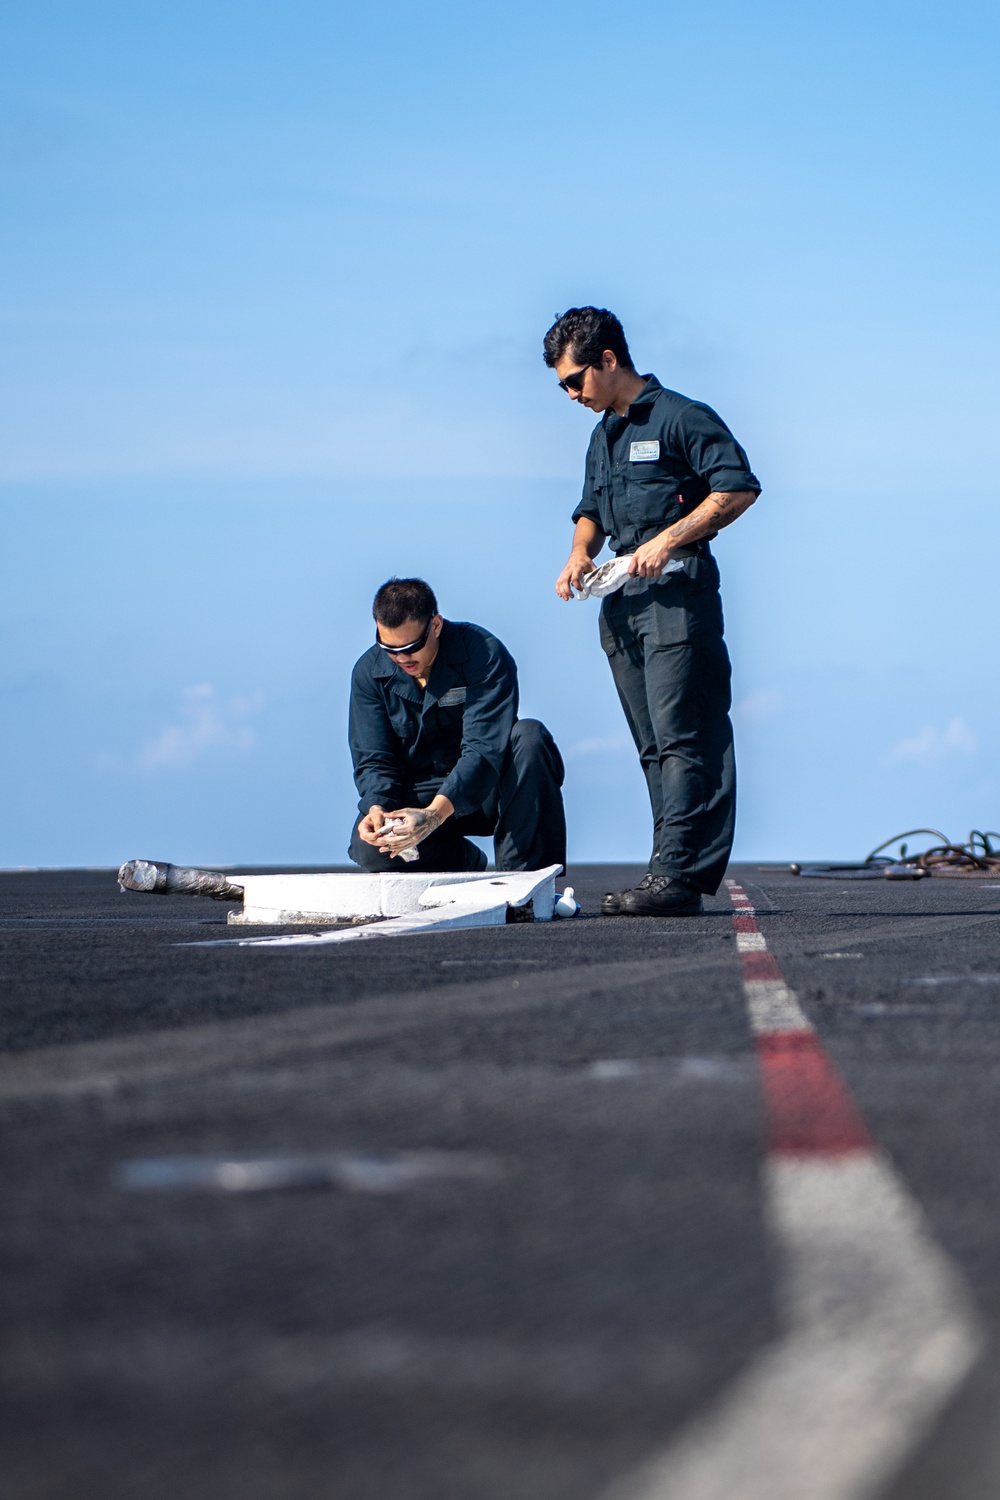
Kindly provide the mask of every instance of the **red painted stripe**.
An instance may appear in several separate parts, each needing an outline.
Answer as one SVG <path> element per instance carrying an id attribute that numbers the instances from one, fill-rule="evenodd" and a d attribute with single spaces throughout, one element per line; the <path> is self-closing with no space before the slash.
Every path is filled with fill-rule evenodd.
<path id="1" fill-rule="evenodd" d="M 781 1155 L 840 1155 L 873 1150 L 872 1140 L 846 1086 L 825 1051 L 814 1029 L 763 1033 L 757 1040 L 766 1110 L 770 1153 Z M 740 954 L 744 981 L 786 982 L 774 957 L 766 948 Z M 734 906 L 733 925 L 736 932 L 760 932 L 754 918 L 739 914 L 739 904 L 747 899 L 739 887 L 730 888 Z"/>
<path id="2" fill-rule="evenodd" d="M 768 1121 L 769 1150 L 773 1153 L 837 1155 L 873 1149 L 871 1139 L 847 1089 L 813 1031 L 764 1034 L 757 1042 Z"/>
<path id="3" fill-rule="evenodd" d="M 769 980 L 783 983 L 783 976 L 772 954 L 766 950 L 758 950 L 741 954 L 744 980 Z"/>

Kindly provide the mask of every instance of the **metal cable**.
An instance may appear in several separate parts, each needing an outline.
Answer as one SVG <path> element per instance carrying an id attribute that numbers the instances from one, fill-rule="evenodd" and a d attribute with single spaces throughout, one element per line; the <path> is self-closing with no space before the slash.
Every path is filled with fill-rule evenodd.
<path id="1" fill-rule="evenodd" d="M 1000 875 L 1000 832 L 972 830 L 965 844 L 955 844 L 939 830 L 918 827 L 896 835 L 878 846 L 862 862 L 804 866 L 795 863 L 789 866 L 791 873 L 823 878 L 857 879 L 883 877 L 891 880 L 918 879 L 928 876 L 961 877 L 971 878 Z M 909 855 L 905 840 L 926 834 L 940 842 L 917 855 Z M 899 857 L 882 852 L 899 845 Z"/>
<path id="2" fill-rule="evenodd" d="M 907 831 L 880 844 L 865 860 L 865 865 L 880 864 L 888 865 L 905 864 L 914 866 L 927 874 L 938 875 L 975 874 L 1000 874 L 1000 846 L 994 845 L 993 840 L 1000 842 L 1000 832 L 972 830 L 966 843 L 956 844 L 938 830 L 922 828 Z M 916 856 L 908 857 L 903 840 L 926 833 L 940 842 Z M 897 844 L 901 844 L 900 857 L 895 859 L 881 852 Z"/>

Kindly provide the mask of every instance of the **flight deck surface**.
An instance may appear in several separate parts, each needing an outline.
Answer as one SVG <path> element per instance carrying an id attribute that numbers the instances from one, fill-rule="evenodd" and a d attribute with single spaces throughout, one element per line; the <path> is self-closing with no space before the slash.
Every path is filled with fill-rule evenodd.
<path id="1" fill-rule="evenodd" d="M 721 1494 L 726 1444 L 747 1463 L 737 1500 L 813 1500 L 977 1500 L 1000 1493 L 1000 1362 L 990 1348 L 1000 1298 L 1000 881 L 805 881 L 780 870 L 737 865 L 702 917 L 672 920 L 597 917 L 600 895 L 639 878 L 634 867 L 576 867 L 567 872 L 584 912 L 571 919 L 312 948 L 202 946 L 233 934 L 222 902 L 118 894 L 112 870 L 0 874 L 0 1101 L 4 1171 L 0 1489 L 13 1500 L 285 1500 L 614 1500 Z M 852 1378 L 906 1411 L 873 1424 L 861 1466 L 848 1463 L 852 1430 L 836 1441 L 838 1338 L 849 1338 Z M 149 1176 L 149 1164 L 276 1160 L 292 1169 L 289 1188 L 249 1191 Z M 843 1184 L 842 1168 L 868 1173 L 865 1201 L 820 1194 L 814 1214 L 784 1215 L 777 1177 L 805 1166 Z M 758 1491 L 761 1443 L 782 1459 L 798 1439 L 789 1427 L 825 1432 L 827 1489 L 772 1475 Z M 809 1224 L 825 1226 L 814 1253 L 840 1255 L 817 1276 L 844 1304 L 815 1317 L 802 1344 L 789 1267 L 808 1278 Z M 793 1423 L 779 1393 L 784 1349 L 801 1406 Z M 892 1299 L 898 1326 L 925 1339 L 893 1365 Z M 295 1185 L 295 1163 L 336 1159 L 329 1177 Z"/>

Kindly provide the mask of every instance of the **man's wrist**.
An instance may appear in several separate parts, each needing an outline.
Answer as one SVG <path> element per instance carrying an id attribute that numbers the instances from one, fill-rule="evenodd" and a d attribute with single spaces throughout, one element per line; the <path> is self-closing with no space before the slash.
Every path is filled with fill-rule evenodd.
<path id="1" fill-rule="evenodd" d="M 454 805 L 447 797 L 441 794 L 437 794 L 425 810 L 432 819 L 436 828 L 454 813 Z"/>
<path id="2" fill-rule="evenodd" d="M 664 555 L 664 560 L 669 561 L 672 551 L 684 544 L 682 535 L 677 534 L 673 526 L 654 538 L 654 543 Z"/>

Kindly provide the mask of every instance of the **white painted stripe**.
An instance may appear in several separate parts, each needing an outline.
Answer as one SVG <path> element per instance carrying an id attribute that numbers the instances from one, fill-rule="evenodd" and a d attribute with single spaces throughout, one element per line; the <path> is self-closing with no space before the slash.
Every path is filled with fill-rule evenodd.
<path id="1" fill-rule="evenodd" d="M 766 951 L 766 943 L 763 935 L 758 932 L 737 932 L 736 937 L 737 948 L 739 952 L 752 951 Z"/>
<path id="2" fill-rule="evenodd" d="M 781 980 L 745 980 L 743 986 L 748 1005 L 752 1030 L 756 1034 L 795 1030 L 812 1031 L 812 1026 L 802 1011 L 795 993 Z"/>
<path id="3" fill-rule="evenodd" d="M 972 1366 L 982 1345 L 961 1280 L 928 1234 L 917 1206 L 879 1157 L 856 1155 L 838 1159 L 773 1159 L 765 1170 L 766 1208 L 781 1261 L 784 1338 L 758 1357 L 708 1417 L 695 1423 L 666 1454 L 606 1493 L 605 1500 L 867 1500 L 879 1491 Z"/>

